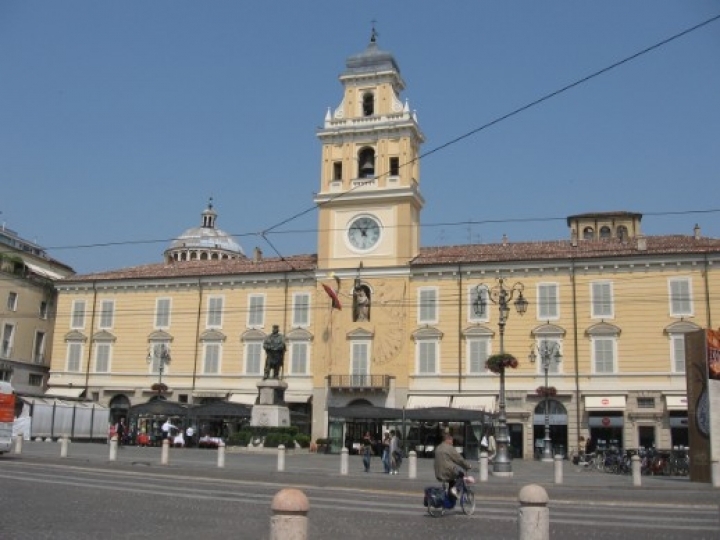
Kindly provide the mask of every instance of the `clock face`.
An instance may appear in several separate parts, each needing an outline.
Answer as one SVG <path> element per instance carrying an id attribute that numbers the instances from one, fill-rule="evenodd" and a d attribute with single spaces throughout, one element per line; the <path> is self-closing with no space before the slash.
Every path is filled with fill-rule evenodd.
<path id="1" fill-rule="evenodd" d="M 348 229 L 348 238 L 350 245 L 359 250 L 369 250 L 375 247 L 380 238 L 381 231 L 380 226 L 377 220 L 368 216 L 361 216 L 352 221 Z"/>

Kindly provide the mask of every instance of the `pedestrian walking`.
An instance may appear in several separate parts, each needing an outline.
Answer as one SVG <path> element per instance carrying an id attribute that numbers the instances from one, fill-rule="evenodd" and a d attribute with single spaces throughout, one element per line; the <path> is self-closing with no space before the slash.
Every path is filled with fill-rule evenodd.
<path id="1" fill-rule="evenodd" d="M 399 445 L 399 440 L 395 430 L 391 430 L 390 435 L 390 474 L 398 475 L 400 465 L 402 460 L 402 456 Z"/>
<path id="2" fill-rule="evenodd" d="M 369 431 L 364 434 L 363 440 L 363 458 L 364 472 L 369 473 L 370 469 L 371 458 L 373 451 L 374 442 L 371 435 Z"/>
<path id="3" fill-rule="evenodd" d="M 381 445 L 382 451 L 381 458 L 383 465 L 384 469 L 384 473 L 389 474 L 391 470 L 390 453 L 390 442 L 391 440 L 389 432 L 385 432 Z"/>

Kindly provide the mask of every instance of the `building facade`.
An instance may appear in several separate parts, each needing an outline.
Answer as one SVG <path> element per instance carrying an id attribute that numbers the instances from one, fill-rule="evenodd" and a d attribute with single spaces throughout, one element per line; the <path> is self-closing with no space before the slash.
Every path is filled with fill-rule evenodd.
<path id="1" fill-rule="evenodd" d="M 0 308 L 0 381 L 10 382 L 19 394 L 27 396 L 42 396 L 47 386 L 55 318 L 56 296 L 53 281 L 73 274 L 73 270 L 66 265 L 49 257 L 43 248 L 19 235 L 3 225 L 0 231 Z"/>
<path id="2" fill-rule="evenodd" d="M 343 90 L 340 105 L 328 112 L 318 134 L 321 145 L 317 254 L 267 258 L 258 250 L 249 258 L 231 238 L 215 228 L 215 213 L 210 206 L 203 214 L 203 226 L 170 245 L 161 263 L 63 279 L 59 284 L 58 314 L 50 384 L 53 390 L 108 404 L 119 412 L 154 395 L 153 384 L 163 382 L 167 398 L 194 403 L 218 399 L 253 404 L 264 363 L 262 341 L 276 323 L 288 341 L 284 372 L 290 409 L 309 415 L 314 439 L 337 428 L 327 409 L 357 404 L 403 408 L 434 406 L 497 410 L 499 378 L 485 367 L 486 358 L 502 349 L 519 359 L 519 366 L 506 373 L 506 404 L 512 451 L 516 457 L 532 457 L 544 435 L 546 405 L 553 442 L 564 449 L 575 448 L 580 435 L 625 447 L 687 445 L 684 351 L 684 333 L 716 323 L 720 294 L 720 240 L 703 237 L 698 227 L 688 235 L 644 236 L 640 214 L 629 212 L 582 213 L 568 218 L 568 239 L 550 241 L 420 247 L 422 207 L 419 156 L 424 137 L 415 114 L 401 96 L 405 84 L 394 56 L 378 48 L 374 35 L 366 49 L 348 59 L 340 80 Z M 528 301 L 526 314 L 510 313 L 502 335 L 494 292 L 500 284 Z M 558 351 L 546 373 L 538 357 L 549 346 Z"/>

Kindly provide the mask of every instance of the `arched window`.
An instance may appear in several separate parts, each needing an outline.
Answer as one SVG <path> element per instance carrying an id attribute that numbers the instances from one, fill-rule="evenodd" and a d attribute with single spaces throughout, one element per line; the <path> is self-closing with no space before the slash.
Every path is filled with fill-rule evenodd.
<path id="1" fill-rule="evenodd" d="M 603 239 L 607 239 L 611 237 L 611 231 L 609 227 L 607 226 L 603 226 L 600 230 L 600 238 Z"/>
<path id="2" fill-rule="evenodd" d="M 371 178 L 375 176 L 375 153 L 373 149 L 366 146 L 365 148 L 361 149 L 358 155 L 358 178 Z"/>
<path id="3" fill-rule="evenodd" d="M 592 240 L 594 237 L 594 231 L 592 227 L 586 227 L 583 231 L 583 239 L 588 240 Z"/>
<path id="4" fill-rule="evenodd" d="M 628 230 L 626 226 L 622 225 L 619 225 L 617 229 L 617 237 L 621 240 L 626 240 L 628 237 Z"/>
<path id="5" fill-rule="evenodd" d="M 363 116 L 370 116 L 374 114 L 374 96 L 372 92 L 367 92 L 363 94 L 362 103 Z"/>

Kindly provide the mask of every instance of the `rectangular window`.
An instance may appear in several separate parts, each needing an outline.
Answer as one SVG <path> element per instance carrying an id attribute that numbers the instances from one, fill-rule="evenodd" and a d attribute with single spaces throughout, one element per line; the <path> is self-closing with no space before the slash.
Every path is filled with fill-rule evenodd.
<path id="1" fill-rule="evenodd" d="M 652 397 L 637 397 L 637 405 L 638 409 L 655 409 L 655 399 Z"/>
<path id="2" fill-rule="evenodd" d="M 489 355 L 489 339 L 473 339 L 467 341 L 468 369 L 468 373 L 473 374 L 483 374 L 487 372 L 486 367 L 486 362 Z"/>
<path id="3" fill-rule="evenodd" d="M 108 373 L 109 371 L 110 363 L 111 343 L 96 343 L 95 352 L 95 372 L 100 373 Z"/>
<path id="4" fill-rule="evenodd" d="M 42 387 L 43 385 L 44 379 L 43 375 L 39 374 L 29 374 L 29 377 L 28 382 L 30 386 L 37 387 Z"/>
<path id="5" fill-rule="evenodd" d="M 43 364 L 45 359 L 44 357 L 45 347 L 45 340 L 46 334 L 42 331 L 36 331 L 34 344 L 33 351 L 33 362 L 37 364 Z"/>
<path id="6" fill-rule="evenodd" d="M 206 324 L 207 328 L 222 328 L 223 297 L 208 297 L 208 305 L 207 322 Z"/>
<path id="7" fill-rule="evenodd" d="M 166 329 L 170 327 L 171 302 L 171 298 L 159 298 L 156 300 L 155 319 L 155 329 Z"/>
<path id="8" fill-rule="evenodd" d="M 693 311 L 691 287 L 691 282 L 689 278 L 673 278 L 669 280 L 670 308 L 670 315 L 674 317 L 693 316 Z"/>
<path id="9" fill-rule="evenodd" d="M 602 281 L 604 282 L 593 282 L 591 285 L 591 295 L 592 317 L 604 319 L 614 317 L 613 292 L 612 282 Z"/>
<path id="10" fill-rule="evenodd" d="M 71 328 L 76 329 L 80 329 L 84 328 L 85 314 L 85 308 L 86 302 L 83 300 L 75 300 L 72 305 Z"/>
<path id="11" fill-rule="evenodd" d="M 418 290 L 418 323 L 423 324 L 435 324 L 438 322 L 437 307 L 437 302 L 438 288 L 422 288 Z"/>
<path id="12" fill-rule="evenodd" d="M 171 354 L 169 342 L 165 341 L 155 341 L 150 344 L 149 353 L 151 358 L 150 367 L 150 372 L 155 374 L 159 373 L 160 367 L 161 365 L 165 374 L 169 371 L 169 363 L 171 359 Z"/>
<path id="13" fill-rule="evenodd" d="M 558 285 L 555 283 L 544 283 L 538 284 L 537 295 L 538 306 L 537 311 L 539 320 L 546 320 L 557 319 L 559 316 L 558 293 Z"/>
<path id="14" fill-rule="evenodd" d="M 685 354 L 685 342 L 684 335 L 672 335 L 671 338 L 672 371 L 676 373 L 685 373 L 686 369 Z"/>
<path id="15" fill-rule="evenodd" d="M 340 161 L 335 161 L 333 164 L 333 180 L 342 180 L 342 162 Z"/>
<path id="16" fill-rule="evenodd" d="M 251 375 L 258 375 L 262 373 L 263 366 L 262 365 L 262 356 L 263 348 L 261 342 L 253 342 L 245 344 L 245 373 Z"/>
<path id="17" fill-rule="evenodd" d="M 390 157 L 389 160 L 389 175 L 392 176 L 398 176 L 400 167 L 399 161 L 399 157 Z"/>
<path id="18" fill-rule="evenodd" d="M 310 293 L 297 293 L 293 295 L 293 326 L 298 327 L 306 327 L 309 325 L 310 311 Z"/>
<path id="19" fill-rule="evenodd" d="M 489 311 L 488 306 L 490 302 L 488 296 L 488 292 L 487 288 L 483 288 L 476 286 L 474 286 L 469 289 L 468 298 L 468 320 L 471 322 L 485 322 L 489 321 Z M 483 312 L 479 312 L 481 308 Z"/>
<path id="20" fill-rule="evenodd" d="M 562 357 L 557 355 L 561 353 L 561 343 L 556 339 L 546 339 L 539 340 L 537 344 L 537 357 L 536 361 L 538 369 L 538 373 L 544 373 L 544 364 L 542 363 L 546 360 L 541 356 L 544 354 L 548 356 L 548 374 L 554 374 L 561 373 Z"/>
<path id="21" fill-rule="evenodd" d="M 304 342 L 296 342 L 291 344 L 291 374 L 302 375 L 306 375 L 308 368 L 308 344 Z"/>
<path id="22" fill-rule="evenodd" d="M 11 378 L 12 372 L 8 369 L 0 369 L 0 381 L 7 382 L 11 382 Z"/>
<path id="23" fill-rule="evenodd" d="M 100 312 L 100 316 L 99 329 L 111 329 L 113 325 L 114 315 L 114 300 L 104 300 L 101 303 Z"/>
<path id="24" fill-rule="evenodd" d="M 39 317 L 42 319 L 48 319 L 49 305 L 47 301 L 41 301 L 39 309 Z"/>
<path id="25" fill-rule="evenodd" d="M 615 342 L 614 338 L 596 338 L 592 340 L 593 346 L 594 369 L 595 373 L 614 373 L 615 369 Z"/>
<path id="26" fill-rule="evenodd" d="M 435 341 L 419 341 L 417 344 L 417 358 L 418 374 L 435 374 L 437 369 L 437 359 L 438 343 Z"/>
<path id="27" fill-rule="evenodd" d="M 248 302 L 248 327 L 264 327 L 264 315 L 265 299 L 264 295 L 259 295 L 255 294 L 253 295 L 249 295 Z"/>
<path id="28" fill-rule="evenodd" d="M 367 386 L 367 377 L 369 373 L 369 343 L 352 343 L 351 362 L 351 385 L 356 387 L 361 386 Z"/>
<path id="29" fill-rule="evenodd" d="M 6 323 L 3 328 L 2 339 L 0 346 L 0 356 L 6 358 L 10 358 L 12 354 L 13 343 L 14 339 L 15 325 Z"/>
<path id="30" fill-rule="evenodd" d="M 7 304 L 7 310 L 13 312 L 17 310 L 18 296 L 19 295 L 15 292 L 10 292 L 8 293 Z"/>
<path id="31" fill-rule="evenodd" d="M 204 371 L 205 374 L 220 374 L 220 343 L 207 343 L 205 346 Z"/>
<path id="32" fill-rule="evenodd" d="M 67 372 L 81 372 L 81 361 L 83 349 L 83 344 L 79 342 L 69 342 L 67 349 Z"/>

